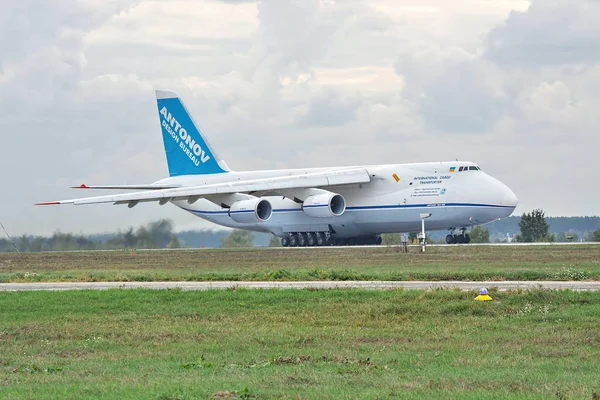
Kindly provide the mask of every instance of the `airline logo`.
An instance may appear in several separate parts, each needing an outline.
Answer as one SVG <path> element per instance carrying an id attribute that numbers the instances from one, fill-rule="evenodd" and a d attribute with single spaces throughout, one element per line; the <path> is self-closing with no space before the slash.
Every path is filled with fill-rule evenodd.
<path id="1" fill-rule="evenodd" d="M 167 109 L 164 105 L 160 110 L 161 120 L 161 124 L 164 129 L 179 146 L 180 148 L 193 163 L 198 167 L 200 162 L 205 163 L 211 158 L 202 148 L 200 144 L 196 143 L 195 141 L 187 131 L 175 118 Z"/>
<path id="2" fill-rule="evenodd" d="M 449 168 L 449 172 L 455 172 L 456 168 L 457 167 L 453 166 Z"/>

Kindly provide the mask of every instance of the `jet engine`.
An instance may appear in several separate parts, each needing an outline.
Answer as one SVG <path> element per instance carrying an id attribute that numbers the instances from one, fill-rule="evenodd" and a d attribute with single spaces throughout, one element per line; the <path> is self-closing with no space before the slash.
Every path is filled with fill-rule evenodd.
<path id="1" fill-rule="evenodd" d="M 311 196 L 305 199 L 302 206 L 302 209 L 307 216 L 323 218 L 328 217 L 339 216 L 343 214 L 346 208 L 346 203 L 344 198 L 339 194 L 329 192 Z"/>
<path id="2" fill-rule="evenodd" d="M 228 214 L 235 221 L 241 223 L 254 223 L 267 221 L 272 216 L 272 207 L 269 201 L 259 198 L 253 198 L 255 199 L 241 200 L 233 203 L 230 208 Z"/>

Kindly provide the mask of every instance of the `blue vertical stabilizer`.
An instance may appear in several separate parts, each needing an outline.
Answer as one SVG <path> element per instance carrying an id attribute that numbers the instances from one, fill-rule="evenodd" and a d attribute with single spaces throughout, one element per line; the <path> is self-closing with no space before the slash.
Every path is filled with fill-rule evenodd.
<path id="1" fill-rule="evenodd" d="M 167 161 L 170 176 L 225 173 L 228 169 L 225 163 L 219 159 L 192 119 L 177 93 L 169 90 L 156 90 L 156 95 L 160 121 Z"/>

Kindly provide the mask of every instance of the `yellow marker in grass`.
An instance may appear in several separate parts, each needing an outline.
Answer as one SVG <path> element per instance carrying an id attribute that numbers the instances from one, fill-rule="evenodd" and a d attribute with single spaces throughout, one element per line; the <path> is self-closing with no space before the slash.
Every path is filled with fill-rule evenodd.
<path id="1" fill-rule="evenodd" d="M 481 288 L 479 294 L 480 292 L 479 296 L 476 297 L 475 300 L 480 301 L 489 301 L 493 300 L 488 294 L 488 292 L 486 288 Z"/>

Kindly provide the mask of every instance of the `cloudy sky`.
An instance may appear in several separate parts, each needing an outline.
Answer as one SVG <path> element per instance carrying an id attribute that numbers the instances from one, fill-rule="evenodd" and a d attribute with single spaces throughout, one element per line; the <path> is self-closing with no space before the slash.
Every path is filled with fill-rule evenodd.
<path id="1" fill-rule="evenodd" d="M 458 159 L 473 161 L 512 188 L 520 200 L 517 214 L 540 206 L 550 215 L 600 215 L 600 134 L 597 121 L 600 110 L 600 2 L 587 0 L 333 0 L 140 0 L 24 0 L 0 2 L 0 164 L 3 173 L 1 221 L 11 233 L 102 232 L 139 225 L 160 217 L 172 218 L 180 230 L 212 226 L 174 207 L 142 204 L 133 209 L 108 205 L 48 207 L 33 207 L 34 202 L 77 197 L 70 185 L 147 183 L 168 176 L 152 88 L 170 88 L 178 90 L 222 157 L 236 170 L 415 162 Z"/>

